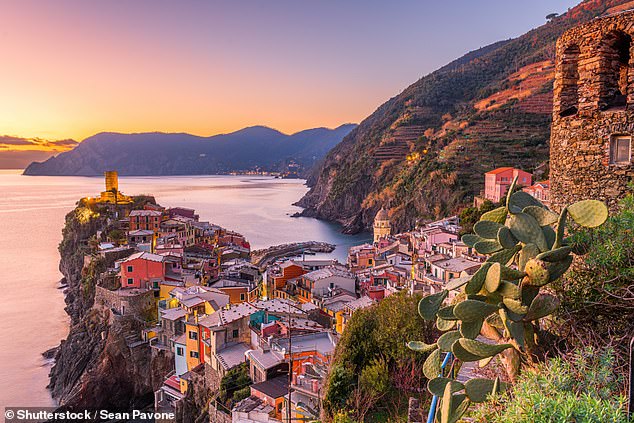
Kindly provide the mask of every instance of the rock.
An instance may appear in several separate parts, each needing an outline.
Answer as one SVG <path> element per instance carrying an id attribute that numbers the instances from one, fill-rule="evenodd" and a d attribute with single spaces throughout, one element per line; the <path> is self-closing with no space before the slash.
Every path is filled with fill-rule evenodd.
<path id="1" fill-rule="evenodd" d="M 60 346 L 58 346 L 49 349 L 43 352 L 42 355 L 44 358 L 44 359 L 51 360 L 49 359 L 54 359 L 59 350 Z"/>

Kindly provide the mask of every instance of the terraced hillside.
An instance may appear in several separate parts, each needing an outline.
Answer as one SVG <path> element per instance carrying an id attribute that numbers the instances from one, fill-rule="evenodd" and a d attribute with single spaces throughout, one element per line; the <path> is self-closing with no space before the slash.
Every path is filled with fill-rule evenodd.
<path id="1" fill-rule="evenodd" d="M 515 39 L 500 42 L 470 53 L 421 79 L 379 107 L 328 154 L 321 167 L 314 172 L 309 180 L 312 189 L 298 204 L 305 208 L 303 214 L 342 223 L 348 233 L 368 229 L 378 208 L 386 206 L 397 230 L 408 229 L 419 219 L 437 218 L 458 211 L 483 189 L 483 173 L 497 166 L 516 166 L 528 171 L 544 168 L 549 152 L 554 52 L 556 39 L 568 28 L 598 16 L 634 6 L 633 1 L 615 0 L 587 0 L 547 23 Z"/>

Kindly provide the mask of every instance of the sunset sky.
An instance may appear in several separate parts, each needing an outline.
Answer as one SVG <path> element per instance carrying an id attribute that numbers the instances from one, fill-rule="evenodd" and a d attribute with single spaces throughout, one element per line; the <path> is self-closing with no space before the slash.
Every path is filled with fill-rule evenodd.
<path id="1" fill-rule="evenodd" d="M 0 136 L 0 151 L 65 149 L 73 145 L 68 139 L 80 140 L 100 131 L 138 132 L 147 131 L 186 132 L 204 136 L 231 131 L 250 125 L 267 125 L 288 133 L 316 126 L 334 127 L 346 122 L 359 122 L 382 103 L 425 74 L 469 51 L 502 39 L 517 36 L 545 22 L 547 13 L 563 11 L 577 3 L 571 0 L 551 0 L 335 1 L 178 1 L 19 1 L 0 1 Z M 2 143 L 17 136 L 32 140 L 25 143 Z M 45 140 L 66 140 L 56 145 Z"/>

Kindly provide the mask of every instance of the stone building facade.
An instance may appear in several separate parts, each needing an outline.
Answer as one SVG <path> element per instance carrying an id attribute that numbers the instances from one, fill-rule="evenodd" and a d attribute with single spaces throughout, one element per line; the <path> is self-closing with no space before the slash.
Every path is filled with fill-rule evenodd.
<path id="1" fill-rule="evenodd" d="M 634 180 L 634 168 L 632 160 L 632 138 L 634 134 L 634 31 L 634 11 L 627 11 L 598 18 L 586 24 L 575 27 L 564 33 L 557 43 L 557 58 L 554 88 L 554 99 L 550 163 L 551 203 L 555 210 L 578 200 L 591 198 L 606 201 L 613 210 L 619 199 L 625 195 L 628 183 Z"/>

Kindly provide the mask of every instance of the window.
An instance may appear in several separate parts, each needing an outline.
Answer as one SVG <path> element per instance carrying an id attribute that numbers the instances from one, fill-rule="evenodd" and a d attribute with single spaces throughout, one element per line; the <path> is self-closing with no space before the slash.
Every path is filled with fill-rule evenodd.
<path id="1" fill-rule="evenodd" d="M 579 78 L 578 63 L 580 52 L 578 45 L 570 45 L 563 53 L 561 60 L 562 85 L 560 94 L 559 115 L 563 117 L 575 115 L 578 111 L 578 86 Z"/>
<path id="2" fill-rule="evenodd" d="M 127 272 L 129 273 L 133 272 L 133 266 L 127 266 Z"/>
<path id="3" fill-rule="evenodd" d="M 197 358 L 195 359 L 199 358 L 199 353 L 195 351 L 191 351 L 190 353 L 190 357 L 193 358 Z"/>
<path id="4" fill-rule="evenodd" d="M 128 278 L 127 280 L 127 284 L 130 285 L 134 283 L 134 282 L 133 278 Z"/>
<path id="5" fill-rule="evenodd" d="M 612 138 L 610 144 L 610 164 L 631 164 L 631 137 L 627 136 L 616 136 Z"/>
<path id="6" fill-rule="evenodd" d="M 232 334 L 233 338 L 237 338 L 239 335 L 239 331 L 238 329 L 234 329 Z"/>
<path id="7" fill-rule="evenodd" d="M 240 300 L 243 301 L 245 300 L 245 295 L 246 294 L 242 293 L 240 295 Z"/>
<path id="8" fill-rule="evenodd" d="M 599 49 L 602 55 L 599 70 L 599 77 L 600 83 L 599 94 L 600 98 L 599 103 L 600 110 L 605 110 L 616 107 L 621 107 L 627 105 L 627 97 L 629 93 L 629 75 L 631 36 L 621 31 L 612 31 L 603 39 Z"/>
<path id="9" fill-rule="evenodd" d="M 184 351 L 183 347 L 177 347 L 176 350 L 176 354 L 180 356 L 183 356 L 184 355 Z"/>
<path id="10" fill-rule="evenodd" d="M 198 339 L 198 333 L 194 331 L 190 331 L 189 334 L 189 339 L 196 340 Z"/>

